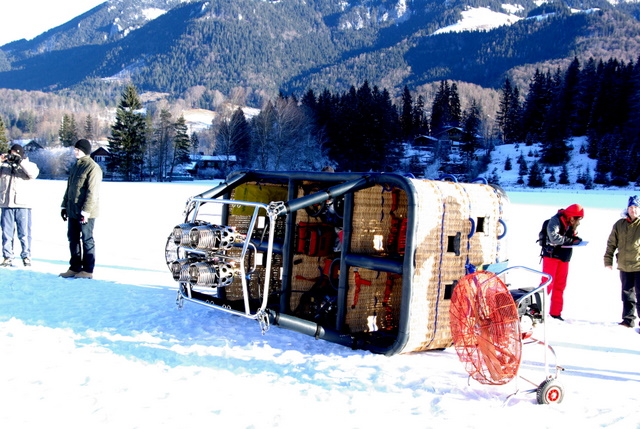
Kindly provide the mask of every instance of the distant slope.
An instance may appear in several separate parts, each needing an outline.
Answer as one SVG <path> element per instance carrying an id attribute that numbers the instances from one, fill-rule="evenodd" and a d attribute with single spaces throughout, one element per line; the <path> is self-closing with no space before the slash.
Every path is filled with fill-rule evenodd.
<path id="1" fill-rule="evenodd" d="M 577 57 L 581 59 L 616 57 L 625 60 L 636 60 L 640 54 L 640 30 L 638 5 L 622 4 L 615 6 L 603 1 L 570 2 L 539 6 L 529 1 L 518 1 L 508 6 L 489 0 L 462 1 L 444 4 L 435 0 L 363 0 L 346 3 L 335 0 L 292 1 L 227 0 L 183 2 L 179 0 L 110 0 L 64 25 L 51 30 L 32 41 L 13 42 L 0 48 L 0 87 L 30 90 L 74 90 L 87 96 L 106 85 L 120 85 L 120 79 L 129 78 L 143 91 L 166 92 L 178 96 L 196 85 L 228 93 L 234 87 L 252 88 L 271 93 L 330 88 L 334 91 L 346 90 L 365 81 L 397 92 L 405 85 L 414 88 L 427 83 L 447 79 L 469 82 L 498 89 L 506 76 L 517 75 L 524 68 L 552 65 Z M 475 10 L 495 18 L 500 27 L 487 21 L 479 23 L 487 31 L 435 33 L 459 22 Z"/>

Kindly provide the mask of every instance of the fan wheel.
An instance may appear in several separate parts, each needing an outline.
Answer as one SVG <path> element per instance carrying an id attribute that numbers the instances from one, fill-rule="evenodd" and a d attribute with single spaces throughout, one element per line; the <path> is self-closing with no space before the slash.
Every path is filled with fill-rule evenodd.
<path id="1" fill-rule="evenodd" d="M 478 271 L 462 278 L 455 287 L 452 295 L 450 310 L 451 329 L 454 345 L 459 358 L 465 365 L 466 370 L 472 378 L 484 384 L 499 385 L 509 383 L 516 375 L 521 362 L 522 342 L 519 315 L 514 301 L 507 287 L 497 275 L 486 271 Z"/>
<path id="2" fill-rule="evenodd" d="M 546 404 L 561 403 L 564 397 L 564 390 L 561 384 L 555 379 L 549 378 L 542 382 L 537 389 L 537 404 Z"/>

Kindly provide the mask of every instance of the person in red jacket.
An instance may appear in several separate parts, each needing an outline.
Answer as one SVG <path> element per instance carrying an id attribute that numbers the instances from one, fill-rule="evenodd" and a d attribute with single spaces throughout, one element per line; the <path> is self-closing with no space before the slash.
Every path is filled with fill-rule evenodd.
<path id="1" fill-rule="evenodd" d="M 552 280 L 546 289 L 550 297 L 550 304 L 549 315 L 553 318 L 564 321 L 561 315 L 564 303 L 563 295 L 566 287 L 570 261 L 572 254 L 572 248 L 567 246 L 579 244 L 582 240 L 577 234 L 577 229 L 584 215 L 584 208 L 578 204 L 573 204 L 559 211 L 549 219 L 546 230 L 546 243 L 541 243 L 543 248 L 542 257 L 542 272 L 552 275 Z"/>

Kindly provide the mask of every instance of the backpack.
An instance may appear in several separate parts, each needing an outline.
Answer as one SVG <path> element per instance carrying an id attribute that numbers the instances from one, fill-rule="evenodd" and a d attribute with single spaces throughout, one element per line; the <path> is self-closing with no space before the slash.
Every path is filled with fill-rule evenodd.
<path id="1" fill-rule="evenodd" d="M 550 252 L 548 248 L 547 237 L 547 230 L 549 219 L 548 219 L 543 222 L 541 230 L 540 229 L 538 239 L 536 242 L 541 246 L 540 255 L 541 258 L 545 256 L 550 256 Z"/>
<path id="2" fill-rule="evenodd" d="M 547 244 L 547 229 L 549 221 L 549 219 L 548 219 L 543 222 L 541 230 L 540 229 L 538 240 L 536 241 L 541 247 L 545 247 Z"/>

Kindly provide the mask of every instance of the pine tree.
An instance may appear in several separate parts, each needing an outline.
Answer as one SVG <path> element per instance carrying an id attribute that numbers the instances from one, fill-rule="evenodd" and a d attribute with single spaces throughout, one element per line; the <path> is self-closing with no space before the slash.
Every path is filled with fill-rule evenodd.
<path id="1" fill-rule="evenodd" d="M 160 111 L 158 122 L 153 128 L 150 149 L 147 163 L 152 171 L 155 171 L 156 179 L 162 181 L 170 177 L 173 172 L 173 150 L 172 140 L 174 139 L 175 131 L 171 113 L 165 108 Z"/>
<path id="2" fill-rule="evenodd" d="M 8 153 L 9 149 L 8 141 L 9 143 L 9 141 L 7 136 L 5 124 L 1 116 L 0 118 L 0 153 Z"/>
<path id="3" fill-rule="evenodd" d="M 586 135 L 591 118 L 591 111 L 595 95 L 594 90 L 597 86 L 598 77 L 597 74 L 597 65 L 595 60 L 591 57 L 584 65 L 579 75 L 579 81 L 576 86 L 575 116 L 574 121 L 572 126 L 573 134 L 577 136 Z"/>
<path id="4" fill-rule="evenodd" d="M 421 95 L 419 95 L 415 103 L 413 110 L 413 116 L 414 114 L 413 122 L 415 129 L 416 135 L 429 135 L 429 124 L 425 114 L 425 107 L 424 97 Z"/>
<path id="5" fill-rule="evenodd" d="M 111 134 L 108 138 L 110 155 L 109 170 L 114 172 L 126 181 L 140 180 L 143 163 L 143 157 L 146 145 L 147 127 L 144 114 L 139 111 L 142 105 L 134 85 L 130 84 L 124 89 L 117 107 L 115 124 L 111 127 Z"/>
<path id="6" fill-rule="evenodd" d="M 450 97 L 450 89 L 448 81 L 441 81 L 439 89 L 436 93 L 432 105 L 430 126 L 432 133 L 436 134 L 442 131 L 446 126 L 451 125 L 452 118 L 451 117 L 449 95 Z"/>
<path id="7" fill-rule="evenodd" d="M 539 163 L 537 161 L 533 163 L 530 169 L 529 174 L 528 186 L 536 188 L 540 188 L 546 186 L 541 172 Z"/>
<path id="8" fill-rule="evenodd" d="M 402 137 L 399 114 L 396 108 L 391 101 L 390 93 L 385 89 L 381 90 L 374 85 L 373 98 L 375 108 L 374 117 L 374 123 L 376 126 L 371 129 L 372 141 L 373 145 L 372 150 L 378 154 L 372 157 L 373 161 L 371 168 L 378 171 L 395 171 L 399 166 L 401 161 L 404 157 L 404 148 L 400 143 Z"/>
<path id="9" fill-rule="evenodd" d="M 95 139 L 95 129 L 93 117 L 89 114 L 88 114 L 85 119 L 84 130 L 84 138 L 85 138 L 90 141 L 94 141 Z"/>
<path id="10" fill-rule="evenodd" d="M 239 163 L 243 165 L 248 165 L 250 158 L 248 155 L 250 151 L 251 139 L 251 131 L 242 109 L 238 108 L 226 117 L 221 116 L 216 135 L 216 148 L 215 153 L 225 157 L 224 169 L 221 173 L 225 176 L 229 173 L 231 168 L 230 157 L 235 155 Z"/>
<path id="11" fill-rule="evenodd" d="M 456 84 L 449 85 L 448 81 L 441 81 L 439 89 L 434 98 L 434 101 L 432 106 L 431 127 L 432 132 L 437 133 L 441 131 L 448 126 L 456 127 L 460 126 L 462 117 L 460 100 Z"/>
<path id="12" fill-rule="evenodd" d="M 400 119 L 403 135 L 406 138 L 410 138 L 414 137 L 415 133 L 415 126 L 414 122 L 415 116 L 413 110 L 413 100 L 410 92 L 407 86 L 405 86 L 402 97 L 402 107 Z"/>
<path id="13" fill-rule="evenodd" d="M 402 155 L 401 141 L 402 135 L 400 120 L 397 109 L 392 102 L 388 91 L 379 89 L 376 85 L 372 89 L 367 81 L 359 88 L 351 87 L 349 91 L 339 97 L 332 97 L 326 89 L 318 98 L 316 119 L 313 135 L 317 143 L 324 142 L 330 158 L 338 164 L 338 168 L 345 171 L 390 171 L 398 167 Z"/>
<path id="14" fill-rule="evenodd" d="M 198 153 L 199 145 L 199 137 L 198 135 L 195 131 L 191 133 L 190 142 L 191 151 L 192 155 L 196 155 Z"/>
<path id="15" fill-rule="evenodd" d="M 469 162 L 472 158 L 478 148 L 479 150 L 479 140 L 477 136 L 481 126 L 481 113 L 480 108 L 476 100 L 472 100 L 471 105 L 468 112 L 465 111 L 462 140 L 462 151 Z"/>
<path id="16" fill-rule="evenodd" d="M 528 174 L 529 170 L 527 163 L 523 155 L 521 154 L 518 160 L 519 168 L 519 175 L 523 176 L 527 174 Z"/>
<path id="17" fill-rule="evenodd" d="M 496 120 L 496 125 L 500 131 L 501 137 L 504 143 L 515 143 L 521 134 L 519 129 L 520 123 L 520 110 L 519 93 L 517 87 L 512 87 L 511 82 L 507 77 L 503 85 Z"/>
<path id="18" fill-rule="evenodd" d="M 273 142 L 271 131 L 273 127 L 275 112 L 275 107 L 270 99 L 260 111 L 260 113 L 253 118 L 251 123 L 252 137 L 252 148 L 251 153 L 253 157 L 252 162 L 255 167 L 261 169 L 268 169 L 273 168 L 270 164 L 270 155 L 272 151 Z"/>
<path id="19" fill-rule="evenodd" d="M 549 82 L 549 96 L 552 100 L 550 103 L 544 119 L 544 127 L 540 134 L 542 146 L 542 162 L 553 165 L 561 165 L 567 162 L 570 157 L 570 150 L 567 144 L 567 140 L 571 134 L 569 120 L 573 107 L 573 89 L 575 82 L 566 83 L 559 69 Z"/>
<path id="20" fill-rule="evenodd" d="M 559 184 L 570 184 L 569 177 L 568 168 L 566 164 L 562 166 L 562 168 L 561 172 L 559 176 Z"/>
<path id="21" fill-rule="evenodd" d="M 309 89 L 304 95 L 301 100 L 301 105 L 306 107 L 307 113 L 311 116 L 313 116 L 317 110 L 318 101 L 313 90 Z"/>
<path id="22" fill-rule="evenodd" d="M 173 177 L 173 173 L 176 166 L 190 161 L 189 153 L 190 139 L 188 133 L 188 129 L 184 115 L 181 115 L 173 126 L 174 130 L 173 135 L 173 155 L 171 163 L 169 178 Z"/>
<path id="23" fill-rule="evenodd" d="M 73 115 L 64 114 L 62 120 L 61 126 L 58 133 L 61 145 L 64 147 L 73 147 L 78 140 L 78 133 L 76 124 L 75 119 Z"/>
<path id="24" fill-rule="evenodd" d="M 590 169 L 588 167 L 586 174 L 585 173 L 584 188 L 587 190 L 593 189 L 594 184 Z"/>
<path id="25" fill-rule="evenodd" d="M 460 126 L 462 121 L 462 117 L 461 104 L 458 91 L 457 84 L 453 83 L 450 90 L 449 97 L 449 104 L 451 119 L 451 125 L 456 127 Z"/>
<path id="26" fill-rule="evenodd" d="M 248 154 L 251 148 L 251 134 L 249 124 L 242 109 L 237 109 L 233 114 L 230 121 L 231 128 L 234 130 L 234 142 L 233 146 L 237 161 L 241 165 L 248 165 L 249 158 Z"/>
<path id="27" fill-rule="evenodd" d="M 544 121 L 546 117 L 549 106 L 550 97 L 549 92 L 549 87 L 550 75 L 546 75 L 539 70 L 537 68 L 529 86 L 529 91 L 523 111 L 523 128 L 527 134 L 526 141 L 528 145 L 539 140 L 544 130 Z"/>
<path id="28" fill-rule="evenodd" d="M 497 168 L 494 168 L 491 175 L 488 180 L 490 184 L 499 185 L 500 185 L 500 175 Z"/>

